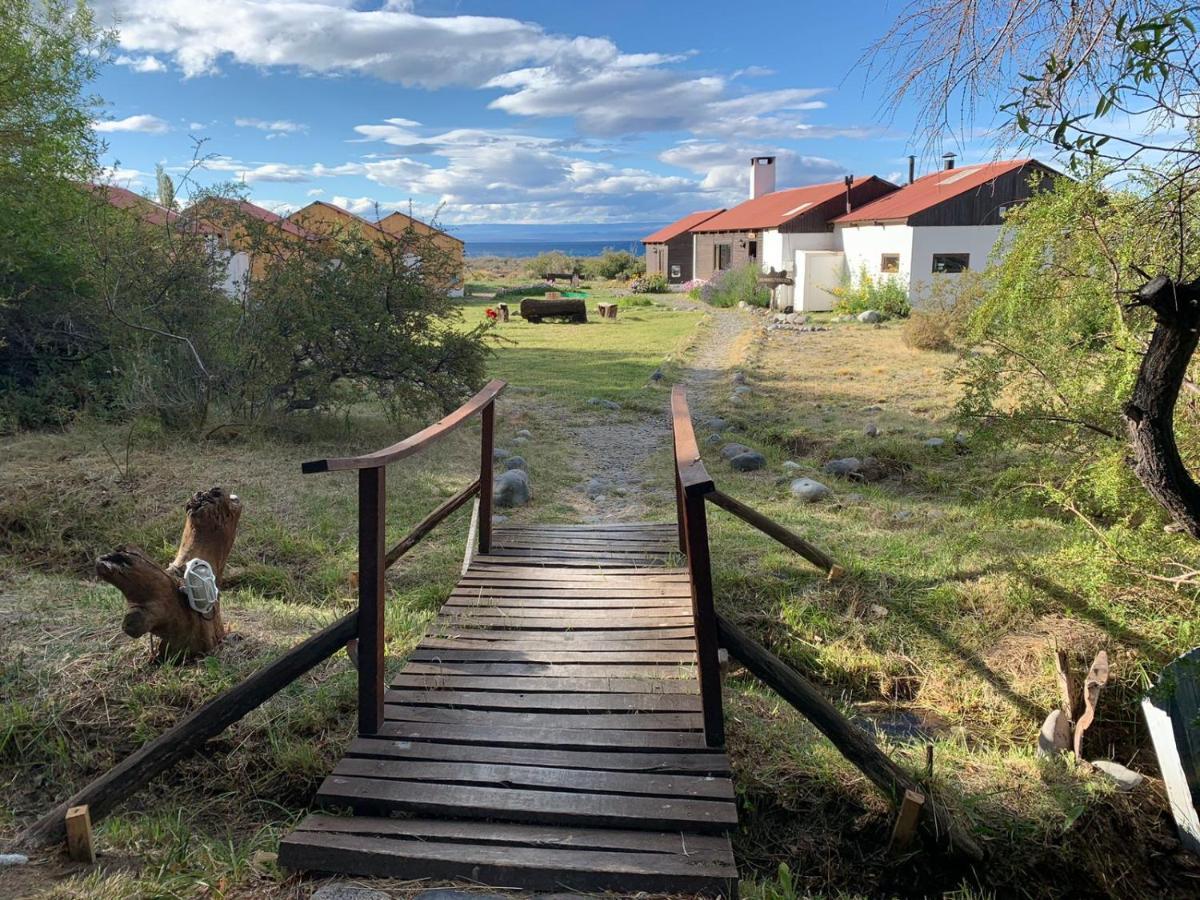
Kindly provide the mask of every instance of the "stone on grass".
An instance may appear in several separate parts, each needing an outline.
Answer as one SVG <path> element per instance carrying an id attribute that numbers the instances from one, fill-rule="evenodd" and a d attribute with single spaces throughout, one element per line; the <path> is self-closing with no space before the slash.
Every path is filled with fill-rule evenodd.
<path id="1" fill-rule="evenodd" d="M 956 445 L 964 447 L 967 445 L 967 436 L 961 431 L 955 433 L 953 440 Z"/>
<path id="2" fill-rule="evenodd" d="M 736 384 L 744 384 L 746 380 L 744 373 L 740 372 L 735 372 L 731 378 L 732 382 Z"/>
<path id="3" fill-rule="evenodd" d="M 832 474 L 847 477 L 858 473 L 862 466 L 862 461 L 855 457 L 844 458 L 831 460 L 824 464 L 823 471 L 828 474 Z"/>
<path id="4" fill-rule="evenodd" d="M 753 449 L 741 443 L 734 442 L 725 444 L 720 450 L 720 456 L 726 460 L 730 460 L 735 457 L 744 453 L 750 452 Z"/>
<path id="5" fill-rule="evenodd" d="M 657 382 L 662 381 L 664 377 L 664 373 L 660 369 L 656 369 L 650 377 L 652 381 Z"/>
<path id="6" fill-rule="evenodd" d="M 724 439 L 722 435 L 714 432 L 706 438 L 705 443 L 709 445 L 713 445 L 720 444 Z"/>
<path id="7" fill-rule="evenodd" d="M 797 471 L 803 468 L 800 464 L 792 460 L 787 460 L 782 465 L 783 471 L 790 472 Z"/>
<path id="8" fill-rule="evenodd" d="M 496 505 L 502 507 L 510 507 L 523 506 L 531 500 L 531 487 L 527 473 L 519 469 L 511 469 L 501 474 L 495 481 L 493 493 L 493 499 Z"/>
<path id="9" fill-rule="evenodd" d="M 904 509 L 906 510 L 900 510 L 893 514 L 891 518 L 896 522 L 905 522 L 909 521 L 913 518 L 914 514 L 911 510 Z"/>
<path id="10" fill-rule="evenodd" d="M 743 384 L 738 384 L 734 389 L 734 394 L 748 394 L 752 393 L 753 389 L 749 385 Z"/>
<path id="11" fill-rule="evenodd" d="M 925 440 L 923 443 L 924 446 L 932 448 L 936 448 L 944 446 L 945 440 L 938 437 L 933 437 Z"/>
<path id="12" fill-rule="evenodd" d="M 708 420 L 704 423 L 704 428 L 716 432 L 720 432 L 726 430 L 728 426 L 727 421 L 719 417 L 715 417 Z"/>
<path id="13" fill-rule="evenodd" d="M 311 894 L 311 900 L 389 900 L 389 895 L 381 891 L 349 883 L 339 882 L 333 882 L 322 886 Z"/>
<path id="14" fill-rule="evenodd" d="M 493 525 L 499 525 L 504 523 L 508 521 L 508 517 L 503 515 L 497 514 L 492 515 L 492 521 Z"/>
<path id="15" fill-rule="evenodd" d="M 878 428 L 875 422 L 869 422 L 864 427 L 863 432 L 865 436 L 873 438 L 878 435 Z"/>
<path id="16" fill-rule="evenodd" d="M 510 470 L 518 469 L 523 470 L 527 470 L 527 464 L 523 457 L 519 456 L 512 456 L 504 461 L 505 469 Z"/>
<path id="17" fill-rule="evenodd" d="M 830 496 L 832 492 L 828 487 L 821 483 L 809 478 L 799 478 L 792 481 L 789 488 L 790 492 L 798 499 L 804 502 L 814 502 Z"/>
<path id="18" fill-rule="evenodd" d="M 1124 792 L 1134 791 L 1145 780 L 1145 776 L 1111 760 L 1097 760 L 1091 762 L 1094 767 L 1114 781 L 1118 790 Z"/>
<path id="19" fill-rule="evenodd" d="M 515 432 L 515 437 L 519 438 L 532 439 L 533 436 L 530 430 L 526 429 L 521 429 Z"/>
<path id="20" fill-rule="evenodd" d="M 590 405 L 597 406 L 610 410 L 621 410 L 621 405 L 620 404 L 604 398 L 592 397 L 586 402 Z"/>
<path id="21" fill-rule="evenodd" d="M 766 467 L 767 463 L 765 458 L 761 453 L 752 450 L 738 455 L 732 458 L 730 462 L 731 467 L 736 471 L 745 472 L 756 471 Z"/>
<path id="22" fill-rule="evenodd" d="M 858 314 L 857 319 L 859 322 L 871 324 L 880 322 L 882 320 L 882 316 L 878 311 L 869 309 Z"/>
<path id="23" fill-rule="evenodd" d="M 511 454 L 507 449 L 499 448 L 494 448 L 493 453 L 493 459 L 497 461 L 502 461 L 508 458 Z"/>
<path id="24" fill-rule="evenodd" d="M 26 855 L 18 853 L 5 853 L 0 855 L 0 867 L 6 867 L 11 866 L 24 865 L 28 863 L 29 859 Z"/>
<path id="25" fill-rule="evenodd" d="M 1038 738 L 1037 756 L 1042 757 L 1048 757 L 1067 751 L 1071 744 L 1071 732 L 1070 723 L 1065 713 L 1060 709 L 1055 709 L 1046 718 Z"/>
<path id="26" fill-rule="evenodd" d="M 519 446 L 523 445 L 527 443 L 529 439 L 521 436 L 518 436 L 513 438 L 513 443 Z"/>
<path id="27" fill-rule="evenodd" d="M 603 494 L 607 487 L 604 481 L 598 478 L 592 478 L 587 483 L 585 491 L 590 498 L 595 498 Z"/>

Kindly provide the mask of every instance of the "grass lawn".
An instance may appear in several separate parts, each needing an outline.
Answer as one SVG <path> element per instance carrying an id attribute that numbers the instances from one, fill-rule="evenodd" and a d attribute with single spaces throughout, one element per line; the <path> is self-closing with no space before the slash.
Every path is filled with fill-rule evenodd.
<path id="1" fill-rule="evenodd" d="M 935 790 L 993 851 L 988 864 L 972 872 L 931 854 L 888 856 L 891 813 L 876 791 L 789 707 L 735 668 L 727 680 L 727 717 L 743 826 L 735 839 L 748 897 L 931 895 L 1195 896 L 1157 781 L 1124 795 L 1082 766 L 1036 759 L 1032 750 L 1041 719 L 1057 702 L 1052 647 L 1062 646 L 1078 669 L 1106 647 L 1115 676 L 1088 739 L 1088 758 L 1111 758 L 1154 773 L 1135 702 L 1153 671 L 1196 639 L 1197 599 L 1123 571 L 1086 526 L 995 486 L 1018 454 L 956 446 L 949 417 L 956 390 L 941 377 L 949 356 L 906 350 L 896 328 L 851 325 L 813 334 L 757 331 L 740 362 L 755 392 L 739 406 L 718 390 L 715 408 L 735 426 L 726 436 L 756 446 L 771 462 L 764 472 L 737 475 L 711 453 L 710 469 L 720 488 L 794 528 L 838 559 L 849 575 L 833 583 L 749 527 L 710 506 L 718 605 L 824 687 L 904 765 L 923 773 L 926 743 L 933 743 Z M 300 460 L 375 449 L 411 430 L 367 413 L 346 422 L 303 417 L 268 430 L 188 443 L 153 426 L 82 424 L 65 434 L 21 435 L 0 440 L 0 769 L 0 847 L 28 820 L 231 683 L 352 607 L 345 575 L 354 568 L 354 487 L 349 475 L 299 475 Z M 102 866 L 78 871 L 50 856 L 0 874 L 0 897 L 33 888 L 61 897 L 296 896 L 267 857 L 340 754 L 353 730 L 354 675 L 340 653 L 97 825 Z M 492 374 L 512 381 L 498 414 L 498 444 L 527 426 L 536 500 L 521 517 L 570 519 L 569 490 L 579 477 L 568 429 L 595 420 L 594 395 L 622 403 L 614 422 L 665 415 L 666 392 L 702 316 L 658 307 L 625 307 L 615 322 L 500 326 Z M 245 509 L 229 570 L 241 578 L 225 599 L 225 617 L 237 636 L 198 666 L 149 665 L 146 645 L 121 636 L 122 598 L 90 575 L 90 561 L 116 544 L 134 542 L 165 561 L 173 551 L 187 494 L 217 482 L 241 494 Z M 468 517 L 459 512 L 389 573 L 388 654 L 396 667 L 456 578 Z M 389 527 L 394 537 L 472 478 L 478 432 L 470 428 L 389 471 Z M 787 492 L 786 459 L 833 488 L 832 501 L 800 505 Z M 867 485 L 822 474 L 826 459 L 875 455 L 883 477 Z M 1187 556 L 1183 539 L 1164 536 L 1164 556 Z M 465 320 L 481 318 L 490 300 L 466 300 Z M 781 860 L 790 864 L 792 889 L 771 880 Z M 647 463 L 670 480 L 666 454 Z M 668 377 L 658 386 L 648 376 L 661 365 Z M 867 421 L 877 422 L 879 437 L 864 436 Z"/>

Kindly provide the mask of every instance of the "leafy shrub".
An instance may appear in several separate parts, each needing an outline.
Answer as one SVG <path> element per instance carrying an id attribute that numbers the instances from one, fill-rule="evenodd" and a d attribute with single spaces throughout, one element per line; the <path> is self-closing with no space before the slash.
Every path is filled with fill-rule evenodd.
<path id="1" fill-rule="evenodd" d="M 664 293 L 668 292 L 668 283 L 666 277 L 660 273 L 652 273 L 647 275 L 643 275 L 630 282 L 629 287 L 632 292 L 636 294 L 657 293 Z"/>
<path id="2" fill-rule="evenodd" d="M 725 308 L 735 306 L 740 302 L 745 302 L 750 305 L 765 308 L 770 304 L 770 291 L 758 284 L 759 268 L 755 263 L 748 263 L 739 267 L 720 272 L 700 287 L 697 295 L 699 299 L 713 306 Z"/>
<path id="3" fill-rule="evenodd" d="M 643 294 L 633 294 L 635 295 L 625 296 L 618 298 L 617 303 L 620 308 L 642 308 L 654 306 L 654 301 L 649 297 Z"/>
<path id="4" fill-rule="evenodd" d="M 973 310 L 979 307 L 986 297 L 988 288 L 983 276 L 977 272 L 967 272 L 954 279 L 936 279 L 927 295 L 904 323 L 902 334 L 903 342 L 912 349 L 947 351 L 953 350 L 964 342 Z"/>
<path id="5" fill-rule="evenodd" d="M 534 277 L 545 278 L 553 274 L 577 274 L 582 275 L 584 270 L 584 261 L 579 258 L 572 257 L 560 251 L 552 251 L 540 254 L 529 261 L 526 266 L 528 273 Z"/>
<path id="6" fill-rule="evenodd" d="M 589 278 L 613 280 L 624 280 L 643 275 L 645 271 L 645 260 L 627 251 L 605 250 L 600 256 L 584 260 L 584 271 Z"/>
<path id="7" fill-rule="evenodd" d="M 834 309 L 839 313 L 856 315 L 867 310 L 875 310 L 890 318 L 904 318 L 910 316 L 911 308 L 905 287 L 899 280 L 883 275 L 874 279 L 864 267 L 860 269 L 858 279 L 845 281 L 831 291 L 838 299 Z"/>
<path id="8" fill-rule="evenodd" d="M 549 292 L 562 290 L 561 288 L 542 283 L 522 285 L 503 288 L 495 292 L 493 299 L 498 302 L 514 297 L 541 296 Z"/>

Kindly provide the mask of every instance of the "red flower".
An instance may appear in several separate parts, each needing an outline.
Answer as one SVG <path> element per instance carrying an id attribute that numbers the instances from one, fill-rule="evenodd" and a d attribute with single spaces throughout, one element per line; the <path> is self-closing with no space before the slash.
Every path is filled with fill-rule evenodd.
<path id="1" fill-rule="evenodd" d="M 497 311 L 490 307 L 485 310 L 485 314 L 488 319 L 494 320 L 498 318 L 498 314 Z"/>

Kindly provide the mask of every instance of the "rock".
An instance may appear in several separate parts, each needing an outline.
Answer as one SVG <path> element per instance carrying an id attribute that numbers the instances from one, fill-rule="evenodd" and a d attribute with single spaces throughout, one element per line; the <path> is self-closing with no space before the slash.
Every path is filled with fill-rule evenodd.
<path id="1" fill-rule="evenodd" d="M 800 464 L 792 460 L 787 460 L 781 465 L 785 472 L 792 472 L 797 471 L 803 468 Z"/>
<path id="2" fill-rule="evenodd" d="M 734 389 L 734 394 L 747 394 L 752 393 L 753 389 L 749 386 L 744 384 L 738 384 Z"/>
<path id="3" fill-rule="evenodd" d="M 756 471 L 766 467 L 767 463 L 766 459 L 761 453 L 752 450 L 733 457 L 730 461 L 730 465 L 735 471 L 744 472 Z"/>
<path id="4" fill-rule="evenodd" d="M 804 502 L 815 502 L 830 496 L 832 492 L 828 487 L 821 483 L 809 478 L 799 478 L 792 481 L 789 487 L 790 492 L 798 499 Z"/>
<path id="5" fill-rule="evenodd" d="M 862 408 L 861 412 L 868 413 L 877 413 L 882 411 L 882 407 L 875 405 L 870 405 Z"/>
<path id="6" fill-rule="evenodd" d="M 868 607 L 872 618 L 880 619 L 887 617 L 889 612 L 887 608 L 879 604 L 872 604 Z"/>
<path id="7" fill-rule="evenodd" d="M 877 310 L 866 310 L 856 316 L 859 322 L 871 324 L 880 322 L 882 320 L 882 316 Z"/>
<path id="8" fill-rule="evenodd" d="M 735 373 L 731 378 L 732 382 L 736 384 L 745 384 L 746 380 L 746 376 L 741 371 Z"/>
<path id="9" fill-rule="evenodd" d="M 912 520 L 914 513 L 910 510 L 899 510 L 891 516 L 892 520 L 896 522 L 906 522 Z"/>
<path id="10" fill-rule="evenodd" d="M 527 440 L 533 437 L 532 433 L 527 429 L 522 429 L 515 432 L 515 437 L 519 438 L 523 438 Z"/>
<path id="11" fill-rule="evenodd" d="M 1115 782 L 1118 790 L 1124 792 L 1130 792 L 1136 789 L 1145 780 L 1145 776 L 1113 761 L 1107 760 L 1097 760 L 1090 763 L 1096 768 Z"/>
<path id="12" fill-rule="evenodd" d="M 381 891 L 353 884 L 341 882 L 334 882 L 323 885 L 311 894 L 311 900 L 389 900 L 389 895 Z"/>
<path id="13" fill-rule="evenodd" d="M 588 481 L 585 491 L 589 497 L 594 499 L 603 494 L 607 486 L 605 482 L 598 478 L 593 478 Z"/>
<path id="14" fill-rule="evenodd" d="M 503 515 L 495 514 L 492 517 L 492 525 L 499 525 L 504 523 L 508 521 L 508 517 Z"/>
<path id="15" fill-rule="evenodd" d="M 706 421 L 703 427 L 708 430 L 716 432 L 721 432 L 727 429 L 729 424 L 723 418 L 715 417 Z"/>
<path id="16" fill-rule="evenodd" d="M 705 443 L 709 445 L 715 445 L 721 443 L 724 439 L 722 435 L 718 433 L 712 433 L 706 438 Z"/>
<path id="17" fill-rule="evenodd" d="M 664 377 L 664 373 L 660 369 L 656 369 L 650 377 L 653 382 L 658 382 L 662 381 Z"/>
<path id="18" fill-rule="evenodd" d="M 738 393 L 732 393 L 729 398 L 729 403 L 732 405 L 742 405 L 746 399 L 745 395 Z"/>
<path id="19" fill-rule="evenodd" d="M 955 444 L 961 447 L 965 447 L 967 444 L 967 436 L 961 431 L 955 433 L 953 440 Z"/>
<path id="20" fill-rule="evenodd" d="M 621 405 L 620 404 L 610 400 L 596 397 L 592 397 L 586 402 L 590 405 L 597 406 L 610 410 L 621 410 Z"/>
<path id="21" fill-rule="evenodd" d="M 726 460 L 730 460 L 737 456 L 751 451 L 753 449 L 745 445 L 734 442 L 725 444 L 720 450 L 720 456 Z"/>
<path id="22" fill-rule="evenodd" d="M 1066 751 L 1070 748 L 1071 742 L 1070 723 L 1064 712 L 1060 709 L 1055 709 L 1046 718 L 1038 738 L 1037 756 L 1042 757 L 1049 757 Z"/>
<path id="23" fill-rule="evenodd" d="M 504 461 L 505 469 L 510 470 L 518 469 L 523 470 L 527 470 L 527 464 L 523 457 L 519 456 L 512 456 Z"/>
<path id="24" fill-rule="evenodd" d="M 862 466 L 862 461 L 855 457 L 847 457 L 828 461 L 823 467 L 823 471 L 827 473 L 847 477 L 858 473 Z"/>
<path id="25" fill-rule="evenodd" d="M 841 497 L 842 501 L 846 503 L 855 503 L 862 502 L 864 498 L 864 495 L 858 492 L 850 492 Z"/>
<path id="26" fill-rule="evenodd" d="M 30 860 L 26 855 L 18 853 L 5 853 L 0 855 L 0 868 L 27 864 Z"/>
<path id="27" fill-rule="evenodd" d="M 528 442 L 528 438 L 518 436 L 513 438 L 513 443 L 517 445 L 523 445 Z"/>
<path id="28" fill-rule="evenodd" d="M 878 435 L 878 428 L 875 422 L 869 422 L 864 427 L 863 432 L 865 436 L 873 438 Z"/>
<path id="29" fill-rule="evenodd" d="M 932 448 L 936 448 L 944 446 L 945 442 L 942 438 L 935 437 L 927 439 L 923 443 L 924 446 Z"/>
<path id="30" fill-rule="evenodd" d="M 749 304 L 745 301 L 738 301 L 738 308 L 744 310 L 745 310 L 750 308 Z"/>
<path id="31" fill-rule="evenodd" d="M 493 459 L 497 461 L 502 461 L 506 459 L 511 455 L 508 450 L 501 448 L 494 448 L 493 453 Z"/>
<path id="32" fill-rule="evenodd" d="M 523 506 L 531 500 L 531 487 L 527 473 L 520 469 L 511 469 L 503 473 L 494 481 L 493 498 L 495 505 L 503 507 L 510 507 Z"/>

